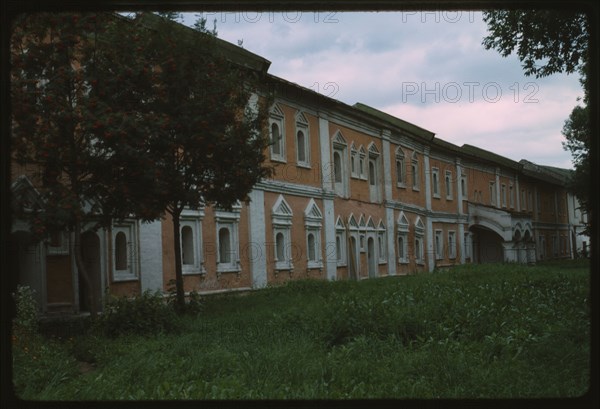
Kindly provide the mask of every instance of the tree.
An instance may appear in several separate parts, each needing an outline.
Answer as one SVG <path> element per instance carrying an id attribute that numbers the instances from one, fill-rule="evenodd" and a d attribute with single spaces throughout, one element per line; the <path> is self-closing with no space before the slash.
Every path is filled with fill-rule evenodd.
<path id="1" fill-rule="evenodd" d="M 570 187 L 578 197 L 583 207 L 591 214 L 591 204 L 589 200 L 590 176 L 590 161 L 589 156 L 591 137 L 588 103 L 589 88 L 587 80 L 589 68 L 588 64 L 589 22 L 585 15 L 574 11 L 562 10 L 497 10 L 484 12 L 483 17 L 488 26 L 489 33 L 482 42 L 486 49 L 495 49 L 505 57 L 515 52 L 521 62 L 526 75 L 534 75 L 538 78 L 561 72 L 569 74 L 577 72 L 582 76 L 580 80 L 584 89 L 583 107 L 577 105 L 565 123 L 562 134 L 567 138 L 562 147 L 571 152 L 575 171 L 571 180 Z"/>
<path id="2" fill-rule="evenodd" d="M 41 240 L 53 232 L 66 231 L 73 232 L 75 262 L 90 296 L 89 302 L 92 316 L 98 312 L 98 304 L 87 269 L 82 256 L 81 233 L 92 225 L 92 229 L 110 225 L 111 221 L 139 213 L 136 201 L 128 200 L 127 189 L 132 186 L 143 188 L 144 178 L 131 175 L 122 179 L 120 161 L 135 161 L 140 167 L 144 158 L 126 151 L 116 150 L 111 138 L 122 140 L 128 139 L 127 145 L 131 146 L 143 136 L 146 119 L 138 113 L 133 114 L 139 100 L 139 82 L 149 83 L 138 76 L 127 76 L 123 73 L 143 72 L 143 68 L 136 59 L 127 59 L 138 47 L 135 26 L 122 22 L 112 14 L 37 13 L 22 16 L 15 20 L 11 40 L 11 83 L 13 159 L 25 168 L 32 170 L 31 177 L 41 196 L 38 208 L 18 211 L 16 215 L 30 219 L 33 234 Z"/>
<path id="3" fill-rule="evenodd" d="M 145 155 L 152 160 L 153 166 L 148 169 L 155 181 L 154 190 L 144 192 L 138 199 L 143 202 L 151 196 L 151 212 L 167 213 L 172 218 L 173 226 L 177 304 L 181 307 L 185 304 L 183 283 L 180 232 L 180 217 L 184 208 L 197 209 L 206 205 L 213 205 L 228 209 L 238 201 L 247 199 L 249 192 L 258 181 L 270 175 L 271 169 L 264 165 L 265 159 L 264 153 L 269 143 L 265 133 L 270 98 L 251 97 L 259 87 L 260 74 L 249 69 L 236 66 L 228 61 L 217 46 L 216 30 L 207 31 L 204 22 L 197 23 L 194 30 L 153 14 L 142 13 L 136 20 L 151 29 L 150 42 L 146 48 L 146 60 L 153 68 L 153 91 L 144 102 L 142 109 L 154 118 L 145 140 Z"/>

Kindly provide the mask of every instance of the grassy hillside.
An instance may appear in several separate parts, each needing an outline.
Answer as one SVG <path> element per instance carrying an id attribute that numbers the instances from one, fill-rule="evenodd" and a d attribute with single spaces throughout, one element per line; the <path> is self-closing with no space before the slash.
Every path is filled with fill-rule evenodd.
<path id="1" fill-rule="evenodd" d="M 243 295 L 228 295 L 206 298 L 200 315 L 183 317 L 177 332 L 109 338 L 95 332 L 64 340 L 39 338 L 13 339 L 16 392 L 25 399 L 228 399 L 493 398 L 573 397 L 586 393 L 589 380 L 589 271 L 586 262 L 563 262 L 532 267 L 517 265 L 461 266 L 451 270 L 413 276 L 391 277 L 359 282 L 300 281 Z"/>

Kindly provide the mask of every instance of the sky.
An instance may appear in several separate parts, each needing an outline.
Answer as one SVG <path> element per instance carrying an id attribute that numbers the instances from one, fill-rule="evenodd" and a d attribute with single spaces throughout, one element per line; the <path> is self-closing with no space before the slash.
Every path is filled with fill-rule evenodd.
<path id="1" fill-rule="evenodd" d="M 182 23 L 192 25 L 200 14 L 208 19 L 210 28 L 215 18 L 219 38 L 236 44 L 271 61 L 270 73 L 350 105 L 361 102 L 433 132 L 441 139 L 458 145 L 469 144 L 491 151 L 514 160 L 526 159 L 539 164 L 572 169 L 571 154 L 563 149 L 561 131 L 565 121 L 583 93 L 578 75 L 557 74 L 541 79 L 525 76 L 517 56 L 502 57 L 496 50 L 485 50 L 481 42 L 488 32 L 480 12 L 471 11 L 353 12 L 247 12 L 184 13 Z"/>

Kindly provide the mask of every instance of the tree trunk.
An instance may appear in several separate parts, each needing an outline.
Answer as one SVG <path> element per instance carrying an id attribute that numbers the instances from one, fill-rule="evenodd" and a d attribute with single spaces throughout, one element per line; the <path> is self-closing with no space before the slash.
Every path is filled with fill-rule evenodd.
<path id="1" fill-rule="evenodd" d="M 181 249 L 180 222 L 180 218 L 181 210 L 175 210 L 172 214 L 173 227 L 174 245 L 176 291 L 176 305 L 181 311 L 185 306 L 185 298 L 183 278 L 182 270 Z"/>
<path id="2" fill-rule="evenodd" d="M 98 307 L 94 289 L 82 256 L 81 231 L 81 223 L 77 222 L 75 226 L 74 237 L 74 253 L 77 270 L 83 279 L 89 297 L 90 313 L 92 317 L 96 317 L 98 313 Z"/>

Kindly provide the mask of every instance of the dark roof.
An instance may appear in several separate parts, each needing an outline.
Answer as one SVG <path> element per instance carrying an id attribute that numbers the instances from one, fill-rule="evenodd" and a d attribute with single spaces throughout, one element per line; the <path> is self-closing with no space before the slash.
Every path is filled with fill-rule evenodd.
<path id="1" fill-rule="evenodd" d="M 215 36 L 216 43 L 219 50 L 227 60 L 237 65 L 249 68 L 261 72 L 266 73 L 270 66 L 271 62 L 268 60 L 243 48 L 230 43 Z M 150 28 L 151 28 L 159 22 L 161 21 L 162 17 L 150 12 L 146 12 L 137 15 L 136 20 Z M 173 21 L 172 23 L 191 33 L 194 33 L 199 36 L 206 35 L 189 27 Z"/>
<path id="2" fill-rule="evenodd" d="M 379 110 L 364 104 L 358 102 L 353 105 L 353 107 L 378 118 L 394 126 L 393 127 L 405 130 L 419 137 L 428 141 L 432 141 L 435 135 L 435 133 L 398 118 Z"/>
<path id="3" fill-rule="evenodd" d="M 539 165 L 524 159 L 519 162 L 522 166 L 522 172 L 526 175 L 546 182 L 563 186 L 567 185 L 572 174 L 572 170 L 548 166 Z"/>
<path id="4" fill-rule="evenodd" d="M 463 144 L 461 148 L 462 152 L 478 159 L 488 162 L 492 162 L 498 165 L 503 166 L 510 168 L 514 170 L 520 170 L 521 167 L 519 163 L 510 159 L 483 149 L 467 144 Z"/>

